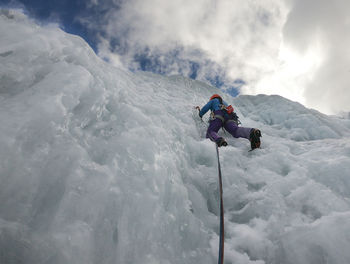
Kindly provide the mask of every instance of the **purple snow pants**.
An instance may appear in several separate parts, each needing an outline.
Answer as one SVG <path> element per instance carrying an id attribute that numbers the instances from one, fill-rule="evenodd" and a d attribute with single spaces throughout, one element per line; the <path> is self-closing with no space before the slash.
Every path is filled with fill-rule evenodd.
<path id="1" fill-rule="evenodd" d="M 226 122 L 229 121 L 225 119 L 224 126 L 224 127 L 233 137 L 238 138 L 245 138 L 249 140 L 250 132 L 252 128 L 240 127 L 234 122 L 232 121 Z M 223 126 L 222 122 L 223 123 L 221 119 L 217 118 L 211 121 L 208 128 L 206 137 L 211 139 L 211 140 L 216 142 L 221 137 L 217 135 L 219 129 Z M 224 116 L 224 113 L 220 110 L 214 112 L 215 116 L 216 115 Z"/>

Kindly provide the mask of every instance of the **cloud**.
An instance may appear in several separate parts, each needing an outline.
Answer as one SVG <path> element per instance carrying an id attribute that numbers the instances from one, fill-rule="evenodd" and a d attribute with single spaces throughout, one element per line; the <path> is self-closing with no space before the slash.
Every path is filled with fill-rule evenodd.
<path id="1" fill-rule="evenodd" d="M 350 5 L 344 0 L 336 0 L 331 2 L 324 0 L 286 0 L 248 1 L 230 0 L 197 0 L 193 1 L 179 0 L 170 1 L 154 0 L 107 0 L 103 1 L 93 0 L 86 5 L 94 11 L 92 15 L 80 18 L 82 23 L 95 32 L 98 39 L 99 54 L 117 65 L 124 65 L 131 69 L 150 70 L 165 74 L 174 74 L 178 73 L 214 83 L 218 80 L 224 88 L 237 87 L 237 80 L 241 80 L 239 88 L 241 93 L 258 94 L 256 93 L 278 94 L 328 113 L 343 110 L 350 111 L 343 94 L 350 98 L 347 87 L 349 68 L 346 64 L 349 60 L 348 48 L 349 16 L 346 12 Z"/>
<path id="2" fill-rule="evenodd" d="M 349 49 L 350 45 L 350 2 L 346 0 L 336 0 L 332 1 L 322 0 L 311 0 L 307 1 L 295 0 L 285 25 L 283 33 L 286 41 L 292 48 L 302 54 L 308 51 L 319 50 L 319 54 L 318 59 L 321 61 L 318 66 L 313 72 L 313 78 L 303 84 L 306 86 L 304 92 L 305 104 L 328 113 L 335 113 L 341 111 L 350 111 L 350 53 Z"/>
<path id="3" fill-rule="evenodd" d="M 164 57 L 171 55 L 174 50 L 181 51 L 174 63 L 181 61 L 188 61 L 200 63 L 199 76 L 206 76 L 207 65 L 209 61 L 211 65 L 218 64 L 217 68 L 224 68 L 227 81 L 233 81 L 237 78 L 254 81 L 259 78 L 260 68 L 270 64 L 271 57 L 276 56 L 280 41 L 280 36 L 275 33 L 281 31 L 281 21 L 284 17 L 283 10 L 278 1 L 265 1 L 263 5 L 253 1 L 234 1 L 230 0 L 222 1 L 205 0 L 189 1 L 182 0 L 172 1 L 146 0 L 131 0 L 127 1 L 102 1 L 97 8 L 104 10 L 109 9 L 98 23 L 92 23 L 90 27 L 103 29 L 103 39 L 109 39 L 111 51 L 121 55 L 125 63 L 133 65 L 135 54 L 141 54 L 146 51 L 152 54 L 160 54 Z M 169 68 L 174 68 L 174 65 L 169 65 Z"/>

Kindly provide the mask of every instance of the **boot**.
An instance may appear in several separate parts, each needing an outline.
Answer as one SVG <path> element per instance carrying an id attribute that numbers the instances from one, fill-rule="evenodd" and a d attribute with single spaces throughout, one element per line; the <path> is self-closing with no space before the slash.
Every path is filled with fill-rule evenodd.
<path id="1" fill-rule="evenodd" d="M 261 132 L 259 129 L 255 129 L 253 128 L 250 133 L 250 139 L 249 139 L 251 143 L 251 148 L 252 150 L 256 148 L 260 148 L 261 143 L 260 141 L 260 137 L 262 137 Z"/>
<path id="2" fill-rule="evenodd" d="M 219 138 L 216 140 L 216 144 L 219 146 L 217 147 L 226 146 L 227 146 L 227 143 L 224 138 Z"/>

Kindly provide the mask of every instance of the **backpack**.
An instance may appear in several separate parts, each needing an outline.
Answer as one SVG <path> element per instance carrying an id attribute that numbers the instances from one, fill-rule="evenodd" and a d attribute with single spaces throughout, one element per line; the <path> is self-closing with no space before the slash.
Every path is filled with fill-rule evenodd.
<path id="1" fill-rule="evenodd" d="M 232 113 L 234 113 L 234 107 L 233 109 L 232 105 L 228 105 L 227 108 L 223 103 L 223 101 L 221 97 L 216 97 L 219 101 L 220 102 L 220 106 L 221 110 L 227 111 L 225 112 L 230 115 Z"/>
<path id="2" fill-rule="evenodd" d="M 223 103 L 223 101 L 221 97 L 216 97 L 219 101 L 220 102 L 220 106 L 221 110 L 223 110 L 228 116 L 228 120 L 230 120 L 234 121 L 237 125 L 241 124 L 241 123 L 238 116 L 234 111 L 234 107 L 233 109 L 232 105 L 228 105 L 227 108 Z M 212 117 L 213 119 L 217 117 L 214 114 Z"/>

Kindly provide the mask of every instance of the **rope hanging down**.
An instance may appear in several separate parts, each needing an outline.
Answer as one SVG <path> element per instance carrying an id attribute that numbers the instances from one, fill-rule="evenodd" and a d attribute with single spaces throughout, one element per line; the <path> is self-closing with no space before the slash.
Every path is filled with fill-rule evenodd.
<path id="1" fill-rule="evenodd" d="M 223 195 L 222 178 L 220 162 L 219 155 L 219 151 L 217 143 L 216 145 L 215 143 L 217 156 L 218 166 L 219 185 L 220 205 L 220 230 L 219 249 L 218 264 L 223 264 L 224 260 L 224 216 L 223 199 Z M 200 110 L 198 106 L 194 108 L 198 110 L 199 112 Z M 205 123 L 202 119 L 201 117 L 201 122 L 204 123 Z"/>
<path id="2" fill-rule="evenodd" d="M 219 249 L 218 264 L 223 264 L 224 258 L 224 215 L 223 200 L 223 196 L 222 179 L 220 161 L 219 156 L 219 152 L 217 144 L 215 144 L 216 146 L 217 157 L 218 165 L 219 186 L 220 202 L 220 232 Z"/>

